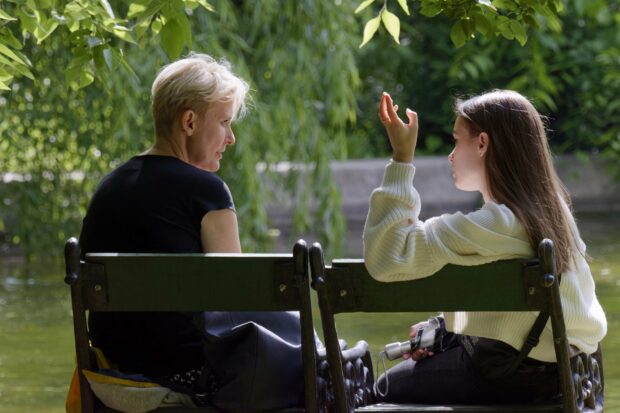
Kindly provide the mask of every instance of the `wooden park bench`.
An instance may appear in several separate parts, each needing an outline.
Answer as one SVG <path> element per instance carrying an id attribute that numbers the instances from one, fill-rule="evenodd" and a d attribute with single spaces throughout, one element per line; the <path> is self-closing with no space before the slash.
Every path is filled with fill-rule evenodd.
<path id="1" fill-rule="evenodd" d="M 600 346 L 594 355 L 581 354 L 571 357 L 571 349 L 567 340 L 559 292 L 559 278 L 555 272 L 552 241 L 544 240 L 539 247 L 539 259 L 527 260 L 506 260 L 478 266 L 462 266 L 448 265 L 432 276 L 412 281 L 386 283 L 377 281 L 369 275 L 362 260 L 333 260 L 331 266 L 325 266 L 321 246 L 315 243 L 310 249 L 310 264 L 313 288 L 317 290 L 329 366 L 335 397 L 335 411 L 339 413 L 358 412 L 548 412 L 600 412 L 603 408 L 603 376 Z M 356 371 L 346 360 L 341 360 L 334 315 L 355 312 L 421 312 L 444 311 L 542 311 L 549 312 L 552 326 L 562 399 L 560 404 L 528 405 L 459 406 L 405 405 L 381 403 L 374 404 L 369 395 L 351 391 L 351 383 L 360 380 Z"/>
<path id="2" fill-rule="evenodd" d="M 308 267 L 308 254 L 305 242 L 299 241 L 295 246 L 292 254 L 128 254 L 102 253 L 86 254 L 84 260 L 80 260 L 80 249 L 76 239 L 72 238 L 65 245 L 66 273 L 65 281 L 71 286 L 73 317 L 81 397 L 82 413 L 115 411 L 102 405 L 93 394 L 81 370 L 97 370 L 95 361 L 89 346 L 86 312 L 91 311 L 172 311 L 179 312 L 218 311 L 299 311 L 301 320 L 302 350 L 305 390 L 305 404 L 304 408 L 284 410 L 288 412 L 319 412 L 322 390 L 317 388 L 317 374 L 320 358 L 316 348 L 311 309 Z M 160 408 L 155 411 L 167 413 L 192 412 L 202 413 L 219 411 L 212 408 L 187 408 Z"/>

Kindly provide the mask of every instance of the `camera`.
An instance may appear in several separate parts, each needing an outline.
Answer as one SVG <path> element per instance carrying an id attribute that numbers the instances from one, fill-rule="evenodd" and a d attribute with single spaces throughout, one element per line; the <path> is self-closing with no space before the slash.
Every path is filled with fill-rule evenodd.
<path id="1" fill-rule="evenodd" d="M 443 320 L 439 317 L 433 317 L 428 320 L 426 325 L 417 328 L 415 336 L 408 341 L 391 343 L 386 345 L 384 350 L 386 358 L 389 360 L 394 360 L 400 358 L 405 354 L 411 354 L 415 349 L 424 348 L 430 351 L 438 351 L 441 347 L 441 340 L 442 336 L 441 331 L 443 327 Z"/>

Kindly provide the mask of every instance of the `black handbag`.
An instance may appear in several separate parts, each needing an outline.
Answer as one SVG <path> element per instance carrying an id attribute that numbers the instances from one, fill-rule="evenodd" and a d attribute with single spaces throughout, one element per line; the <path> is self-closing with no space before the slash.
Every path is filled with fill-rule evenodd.
<path id="1" fill-rule="evenodd" d="M 196 316 L 196 324 L 204 334 L 203 345 L 205 364 L 204 376 L 215 377 L 218 384 L 216 389 L 209 397 L 210 403 L 219 408 L 231 410 L 261 410 L 278 409 L 304 406 L 304 380 L 301 347 L 301 330 L 298 312 L 205 312 Z"/>

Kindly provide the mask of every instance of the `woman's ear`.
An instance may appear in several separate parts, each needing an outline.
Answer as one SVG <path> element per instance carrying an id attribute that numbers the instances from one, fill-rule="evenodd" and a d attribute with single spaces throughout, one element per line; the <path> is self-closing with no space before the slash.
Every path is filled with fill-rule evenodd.
<path id="1" fill-rule="evenodd" d="M 182 113 L 180 118 L 181 126 L 182 131 L 188 136 L 192 136 L 194 132 L 195 128 L 195 123 L 197 118 L 196 113 L 192 110 L 187 110 Z"/>
<path id="2" fill-rule="evenodd" d="M 481 132 L 478 137 L 478 148 L 480 157 L 482 157 L 485 155 L 489 145 L 489 137 L 487 133 L 485 132 Z"/>

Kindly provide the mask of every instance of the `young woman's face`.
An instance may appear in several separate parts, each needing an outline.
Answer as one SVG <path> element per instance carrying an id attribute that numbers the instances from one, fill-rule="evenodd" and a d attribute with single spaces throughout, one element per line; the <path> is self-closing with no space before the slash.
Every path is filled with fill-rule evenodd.
<path id="1" fill-rule="evenodd" d="M 451 165 L 453 179 L 457 188 L 464 191 L 479 191 L 485 193 L 486 189 L 486 181 L 484 161 L 484 148 L 481 144 L 481 135 L 473 135 L 470 131 L 465 121 L 459 115 L 455 122 L 453 134 L 454 140 L 454 148 L 448 157 Z"/>

